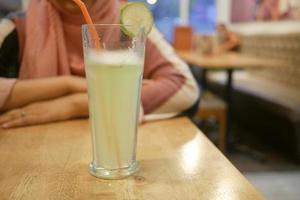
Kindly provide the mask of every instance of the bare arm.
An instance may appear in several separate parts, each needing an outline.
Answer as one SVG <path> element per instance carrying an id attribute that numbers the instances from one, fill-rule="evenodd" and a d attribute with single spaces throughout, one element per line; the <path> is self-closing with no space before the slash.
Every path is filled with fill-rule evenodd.
<path id="1" fill-rule="evenodd" d="M 88 99 L 86 93 L 78 93 L 76 94 L 69 95 L 52 100 L 37 102 L 21 108 L 14 109 L 0 116 L 0 126 L 3 128 L 9 128 L 47 123 L 66 120 L 75 118 L 86 117 L 88 116 Z"/>
<path id="2" fill-rule="evenodd" d="M 239 45 L 239 39 L 237 35 L 233 33 L 230 33 L 229 36 L 229 41 L 226 47 L 228 49 L 232 49 Z"/>
<path id="3" fill-rule="evenodd" d="M 233 49 L 239 45 L 240 44 L 240 40 L 238 36 L 234 33 L 233 32 L 229 32 L 227 36 L 228 36 L 228 39 L 224 44 L 220 45 L 220 50 L 223 51 L 228 51 Z"/>
<path id="4" fill-rule="evenodd" d="M 75 77 L 71 76 L 62 76 L 60 77 L 56 77 L 40 79 L 30 80 L 18 80 L 12 90 L 10 95 L 1 109 L 1 111 L 12 110 L 10 109 L 22 107 L 31 103 L 53 99 L 64 96 L 68 94 L 82 92 L 86 92 L 86 82 L 84 78 Z"/>
<path id="5" fill-rule="evenodd" d="M 77 118 L 84 118 L 89 116 L 88 107 L 88 97 L 87 93 L 77 93 L 55 99 L 31 104 L 22 108 L 15 109 L 8 112 L 0 116 L 0 128 L 11 128 L 25 126 L 41 124 L 60 121 L 72 119 Z M 140 113 L 140 118 L 139 122 L 142 123 L 143 117 L 143 110 L 141 106 Z"/>

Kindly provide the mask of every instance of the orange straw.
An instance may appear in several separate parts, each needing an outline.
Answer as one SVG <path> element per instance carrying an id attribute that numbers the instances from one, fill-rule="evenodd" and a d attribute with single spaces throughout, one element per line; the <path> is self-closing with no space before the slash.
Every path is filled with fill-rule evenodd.
<path id="1" fill-rule="evenodd" d="M 87 24 L 89 25 L 93 25 L 93 22 L 86 6 L 81 0 L 73 0 L 79 7 L 84 17 Z M 92 34 L 94 41 L 95 48 L 99 49 L 101 48 L 100 43 L 100 38 L 95 27 L 96 26 L 90 26 L 90 30 Z"/>

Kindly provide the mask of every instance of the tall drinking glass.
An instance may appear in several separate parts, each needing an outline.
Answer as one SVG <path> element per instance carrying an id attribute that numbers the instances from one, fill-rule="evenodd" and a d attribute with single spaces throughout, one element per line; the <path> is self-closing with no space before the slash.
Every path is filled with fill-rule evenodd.
<path id="1" fill-rule="evenodd" d="M 136 158 L 137 131 L 140 103 L 141 86 L 143 74 L 145 43 L 145 37 L 143 28 L 135 37 L 129 37 L 122 32 L 124 25 L 100 25 L 83 25 L 83 36 L 84 56 L 87 80 L 88 84 L 89 108 L 92 137 L 93 159 L 89 167 L 90 173 L 98 178 L 111 179 L 120 179 L 131 175 L 138 170 L 138 165 Z M 100 37 L 100 49 L 95 47 L 95 42 L 95 29 Z"/>

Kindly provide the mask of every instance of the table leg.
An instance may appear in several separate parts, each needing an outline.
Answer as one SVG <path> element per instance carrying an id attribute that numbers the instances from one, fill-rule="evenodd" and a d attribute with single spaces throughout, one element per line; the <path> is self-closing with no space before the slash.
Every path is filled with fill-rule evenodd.
<path id="1" fill-rule="evenodd" d="M 233 71 L 232 69 L 228 69 L 227 72 L 227 80 L 226 87 L 225 96 L 225 100 L 228 102 L 226 103 L 231 103 L 232 93 L 232 89 L 233 75 Z"/>
<path id="2" fill-rule="evenodd" d="M 201 72 L 201 86 L 203 91 L 206 89 L 207 85 L 207 69 L 202 69 Z"/>
<path id="3" fill-rule="evenodd" d="M 258 151 L 252 149 L 245 145 L 241 145 L 237 143 L 237 138 L 233 135 L 232 130 L 232 110 L 233 106 L 232 102 L 233 84 L 233 74 L 234 70 L 232 69 L 228 69 L 227 72 L 227 79 L 225 95 L 225 99 L 227 103 L 227 121 L 226 140 L 226 146 L 227 150 L 228 148 L 234 151 L 243 153 L 248 155 L 255 159 L 261 161 L 259 162 L 264 162 L 267 160 L 266 155 Z"/>
<path id="4" fill-rule="evenodd" d="M 232 90 L 233 78 L 233 69 L 228 69 L 227 72 L 227 80 L 225 94 L 225 99 L 227 103 L 227 122 L 226 139 L 226 146 L 229 147 L 230 147 L 233 142 L 233 136 L 231 132 L 232 122 L 232 94 L 233 88 Z"/>

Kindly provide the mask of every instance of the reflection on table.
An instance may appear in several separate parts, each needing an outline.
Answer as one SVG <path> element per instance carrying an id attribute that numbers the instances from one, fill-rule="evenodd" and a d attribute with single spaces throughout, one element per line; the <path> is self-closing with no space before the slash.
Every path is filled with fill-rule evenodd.
<path id="1" fill-rule="evenodd" d="M 87 166 L 91 158 L 91 149 L 89 128 L 87 120 L 71 121 L 53 124 L 9 130 L 0 130 L 0 199 L 104 199 L 108 200 L 113 199 L 119 200 L 124 199 L 216 199 L 244 200 L 263 199 L 253 186 L 247 181 L 201 132 L 186 118 L 180 118 L 169 120 L 153 122 L 141 126 L 139 130 L 138 147 L 138 159 L 141 164 L 141 169 L 136 175 L 127 179 L 115 181 L 107 181 L 94 178 L 88 173 Z"/>

